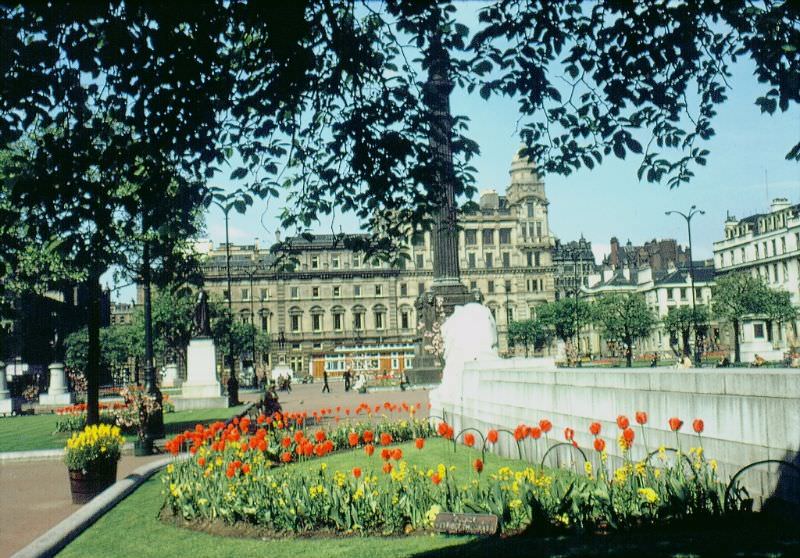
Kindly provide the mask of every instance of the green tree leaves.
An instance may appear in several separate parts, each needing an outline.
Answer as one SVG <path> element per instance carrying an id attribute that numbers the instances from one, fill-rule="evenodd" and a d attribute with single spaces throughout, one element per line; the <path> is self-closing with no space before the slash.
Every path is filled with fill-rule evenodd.
<path id="1" fill-rule="evenodd" d="M 656 324 L 656 318 L 648 306 L 643 295 L 630 293 L 632 294 L 612 294 L 603 296 L 596 302 L 596 322 L 599 327 L 604 339 L 620 343 L 625 351 L 626 359 L 626 364 L 629 368 L 632 364 L 633 345 L 635 341 L 648 335 Z"/>

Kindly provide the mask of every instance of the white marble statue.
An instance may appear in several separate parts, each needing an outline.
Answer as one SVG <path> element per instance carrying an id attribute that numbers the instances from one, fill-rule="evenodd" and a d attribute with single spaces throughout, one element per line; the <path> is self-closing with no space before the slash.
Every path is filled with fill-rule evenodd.
<path id="1" fill-rule="evenodd" d="M 445 365 L 443 371 L 442 383 L 436 390 L 441 397 L 450 400 L 462 397 L 462 376 L 465 362 L 477 360 L 493 360 L 498 358 L 497 346 L 498 342 L 496 323 L 489 309 L 484 305 L 477 303 L 470 303 L 465 305 L 456 307 L 453 313 L 445 322 L 442 328 L 442 336 L 444 343 L 444 351 Z"/>

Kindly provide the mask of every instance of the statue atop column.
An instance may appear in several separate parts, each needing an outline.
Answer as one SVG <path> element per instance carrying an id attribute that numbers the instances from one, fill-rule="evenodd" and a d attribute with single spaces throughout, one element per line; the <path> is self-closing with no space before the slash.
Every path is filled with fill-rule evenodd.
<path id="1" fill-rule="evenodd" d="M 197 303 L 194 312 L 193 335 L 199 337 L 211 337 L 211 332 L 209 318 L 208 296 L 206 292 L 201 289 L 198 294 Z"/>

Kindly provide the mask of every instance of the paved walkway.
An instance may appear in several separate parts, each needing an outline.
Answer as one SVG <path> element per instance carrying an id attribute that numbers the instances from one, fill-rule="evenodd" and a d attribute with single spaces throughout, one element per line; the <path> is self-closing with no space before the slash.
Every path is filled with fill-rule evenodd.
<path id="1" fill-rule="evenodd" d="M 36 461 L 17 461 L 0 463 L 0 556 L 9 556 L 29 543 L 81 507 L 72 503 L 66 467 L 60 459 L 49 459 Z M 117 479 L 123 478 L 135 469 L 146 463 L 164 457 L 156 455 L 145 457 L 123 456 L 118 466 Z"/>
<path id="2" fill-rule="evenodd" d="M 9 556 L 29 543 L 81 507 L 72 504 L 66 469 L 61 459 L 52 459 L 25 461 L 0 461 L 0 557 Z M 319 409 L 340 407 L 354 409 L 364 401 L 373 407 L 388 402 L 396 404 L 407 403 L 411 405 L 421 404 L 421 416 L 427 415 L 428 391 L 422 390 L 372 392 L 368 394 L 344 393 L 343 383 L 331 383 L 332 393 L 321 393 L 322 384 L 294 385 L 292 393 L 279 392 L 279 399 L 284 410 L 312 412 Z M 159 455 L 144 457 L 125 455 L 120 461 L 117 478 L 121 479 L 140 466 L 163 457 Z M 243 393 L 241 398 L 246 401 L 255 401 L 258 396 L 252 393 Z"/>

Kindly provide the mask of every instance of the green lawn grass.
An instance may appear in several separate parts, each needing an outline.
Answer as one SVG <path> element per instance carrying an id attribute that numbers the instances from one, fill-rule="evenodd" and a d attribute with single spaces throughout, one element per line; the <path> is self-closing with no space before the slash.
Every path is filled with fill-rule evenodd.
<path id="1" fill-rule="evenodd" d="M 569 557 L 584 556 L 638 557 L 643 556 L 795 556 L 800 554 L 800 538 L 763 522 L 758 525 L 717 525 L 699 524 L 668 530 L 613 534 L 600 536 L 582 535 L 539 537 L 522 535 L 518 537 L 481 539 L 469 536 L 417 535 L 406 537 L 381 537 L 287 538 L 275 540 L 225 537 L 180 528 L 157 520 L 162 501 L 160 477 L 156 475 L 66 547 L 58 556 L 66 558 L 104 555 L 160 558 L 171 556 L 213 557 L 268 556 L 272 558 L 327 557 L 368 558 L 420 557 L 505 556 Z M 462 476 L 468 469 L 473 476 L 471 465 L 480 452 L 460 446 L 455 454 L 450 444 L 438 439 L 428 440 L 424 451 L 418 451 L 409 443 L 402 445 L 405 460 L 420 467 L 434 467 L 441 462 L 458 467 Z M 312 469 L 326 462 L 331 469 L 347 470 L 357 465 L 369 471 L 368 458 L 359 450 L 331 455 L 323 459 L 289 466 Z M 487 454 L 485 475 L 504 465 L 519 469 L 528 464 Z M 377 454 L 372 457 L 376 469 L 381 461 Z"/>
<path id="2" fill-rule="evenodd" d="M 19 416 L 0 418 L 0 452 L 37 450 L 63 448 L 69 436 L 67 433 L 55 433 L 56 425 L 59 416 L 54 414 Z M 238 407 L 190 410 L 164 414 L 165 428 L 168 436 L 188 429 L 192 429 L 197 422 L 205 423 L 217 420 L 225 420 L 243 411 L 245 406 Z M 131 441 L 136 437 L 128 435 L 126 440 Z"/>

